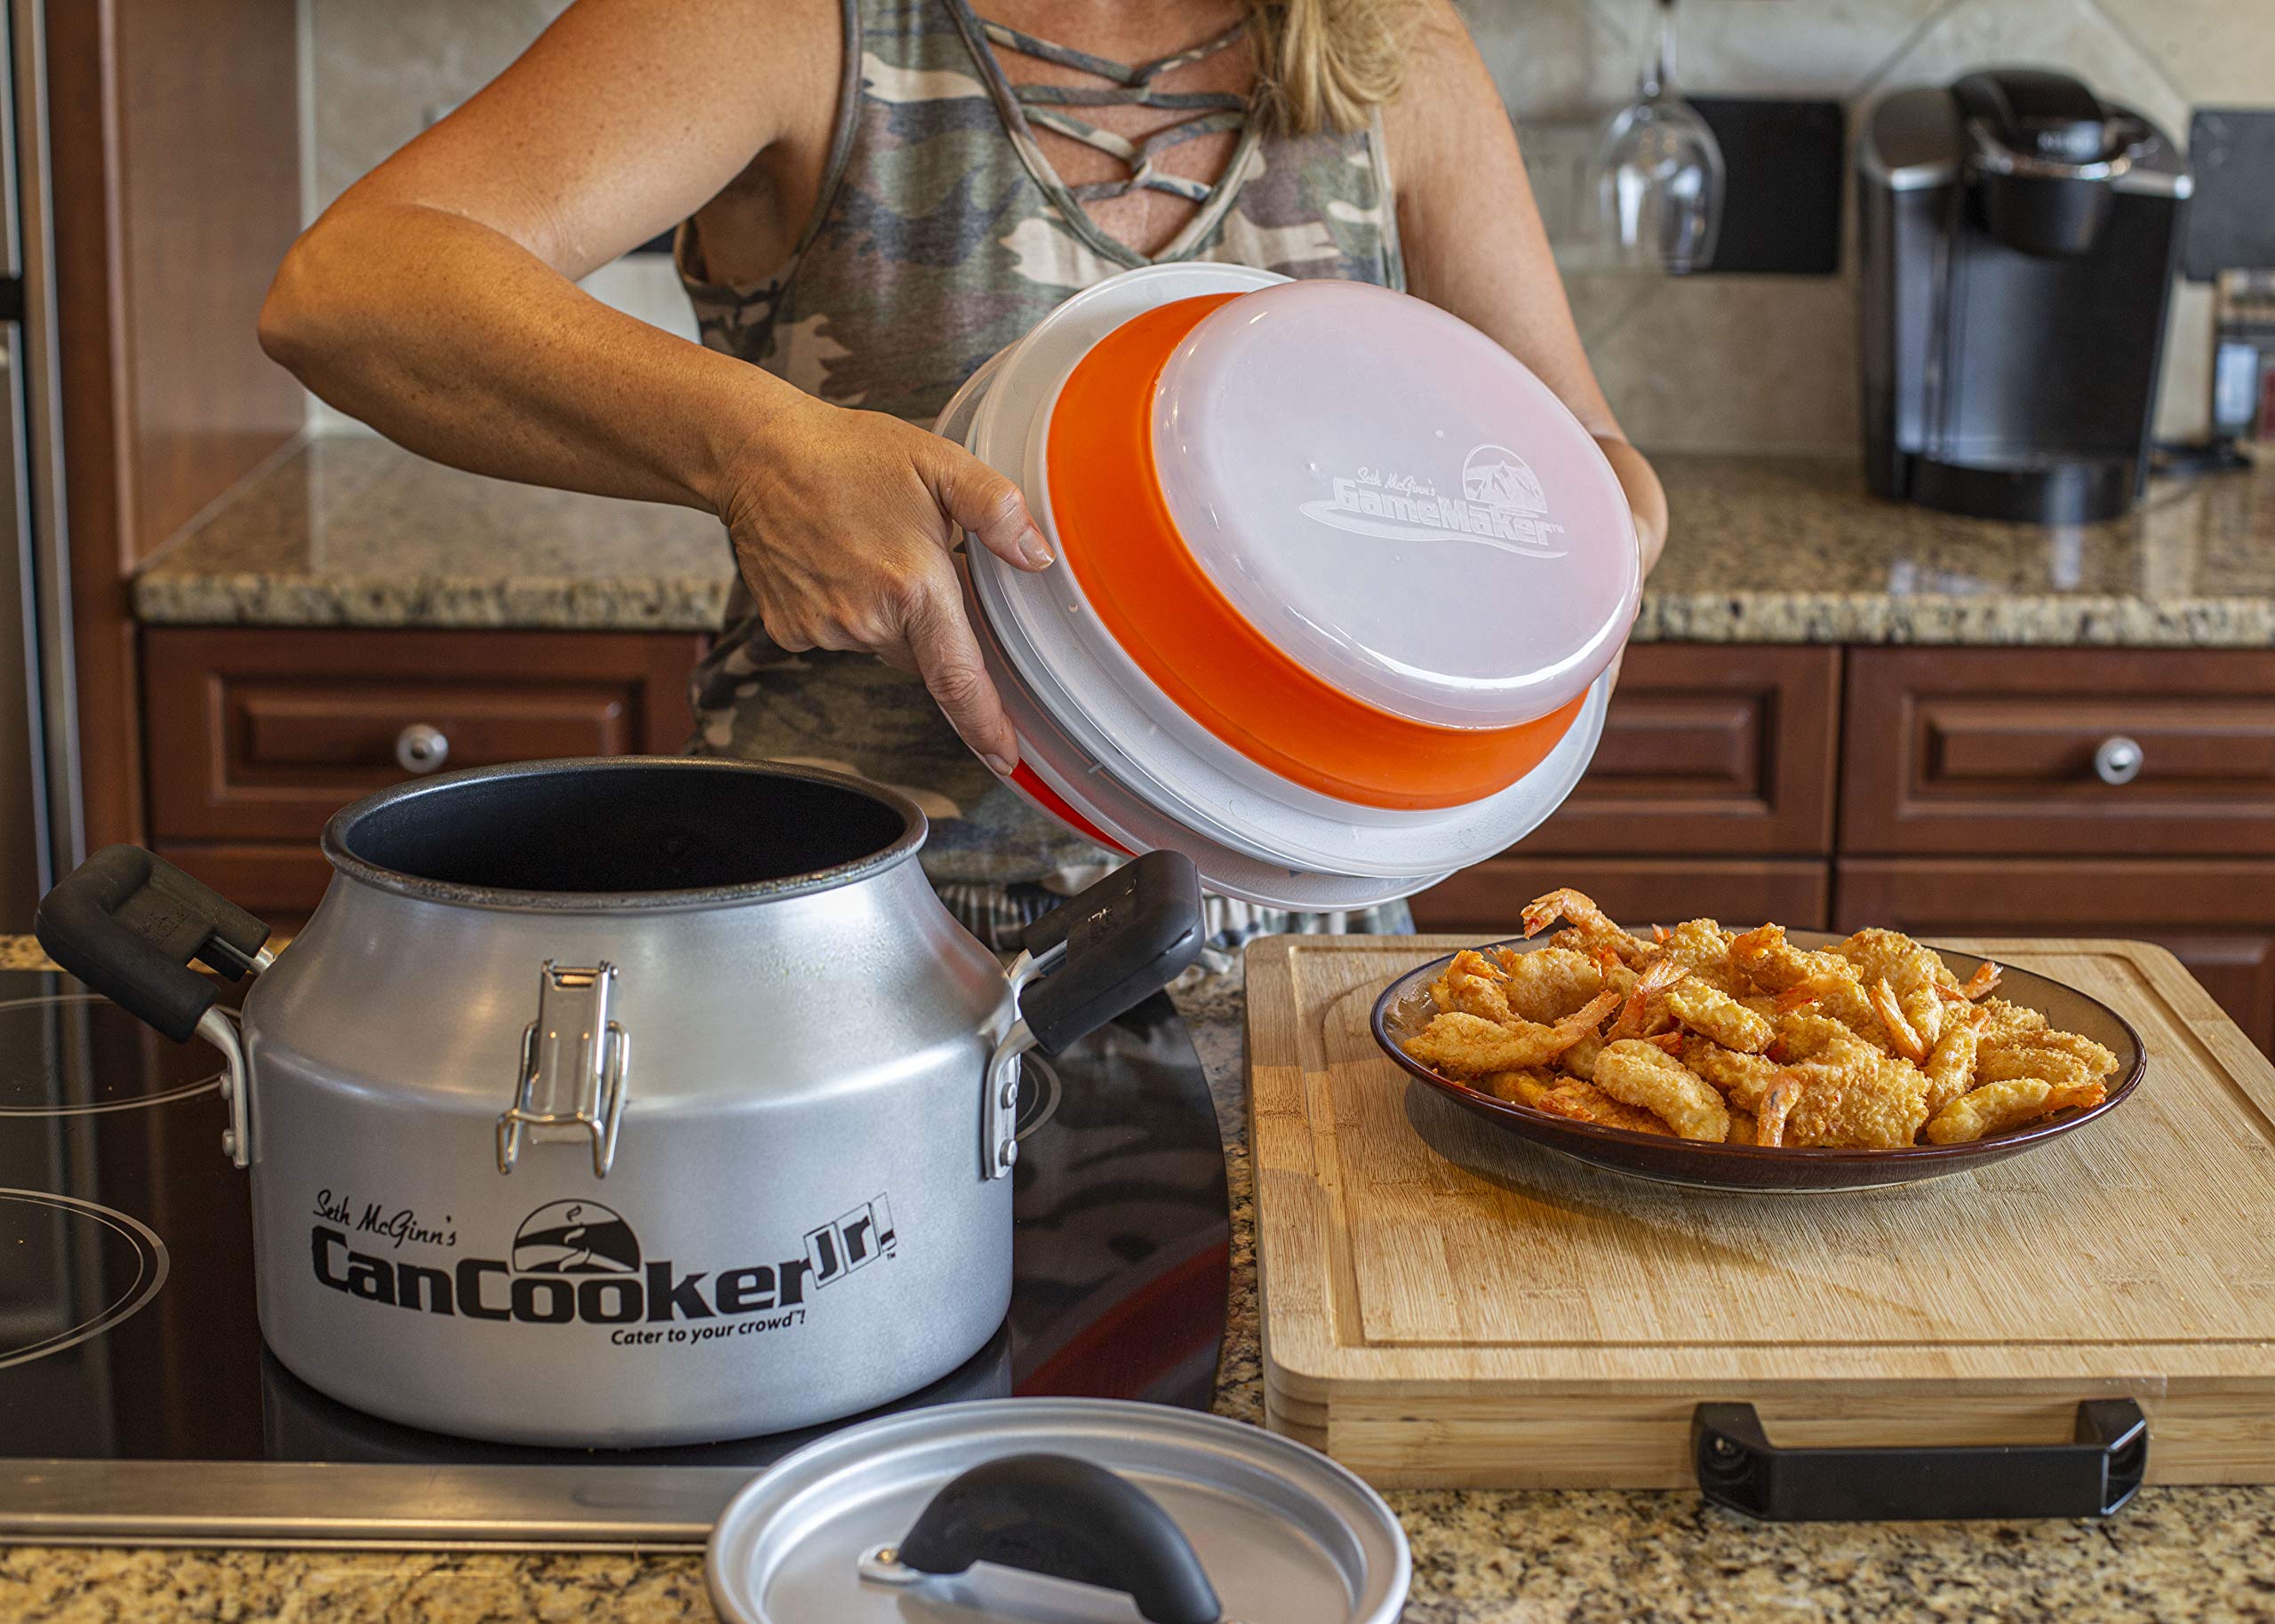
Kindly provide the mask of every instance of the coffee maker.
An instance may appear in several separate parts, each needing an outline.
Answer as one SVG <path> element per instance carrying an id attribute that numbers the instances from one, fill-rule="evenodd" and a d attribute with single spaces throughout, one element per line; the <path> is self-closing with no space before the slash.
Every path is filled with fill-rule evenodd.
<path id="1" fill-rule="evenodd" d="M 2145 483 L 2151 418 L 2190 174 L 2183 157 L 2150 122 L 2061 73 L 2008 67 L 1970 73 L 1945 89 L 1910 89 L 1885 98 L 1869 114 L 1859 146 L 1863 417 L 1868 481 L 1874 493 L 1961 514 L 2051 523 L 2087 522 L 2127 512 Z"/>

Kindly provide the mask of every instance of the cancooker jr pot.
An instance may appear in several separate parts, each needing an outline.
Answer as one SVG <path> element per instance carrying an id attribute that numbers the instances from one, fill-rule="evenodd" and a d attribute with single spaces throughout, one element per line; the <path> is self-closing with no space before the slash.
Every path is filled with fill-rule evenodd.
<path id="1" fill-rule="evenodd" d="M 322 841 L 336 875 L 304 934 L 273 959 L 263 924 L 147 851 L 117 846 L 97 854 L 44 899 L 36 933 L 54 959 L 178 1042 L 203 1035 L 226 1056 L 227 1152 L 251 1171 L 259 1324 L 276 1357 L 307 1383 L 361 1410 L 443 1432 L 532 1445 L 633 1446 L 758 1435 L 850 1413 L 906 1393 L 958 1366 L 995 1331 L 1010 1301 L 1018 1054 L 1066 1045 L 1160 987 L 1199 951 L 1198 881 L 1184 857 L 1151 853 L 1036 924 L 1010 971 L 951 919 L 915 862 L 928 825 L 906 797 L 832 773 L 706 760 L 637 758 L 505 767 L 445 776 L 365 798 L 331 818 Z M 193 959 L 229 978 L 258 971 L 238 1031 Z"/>

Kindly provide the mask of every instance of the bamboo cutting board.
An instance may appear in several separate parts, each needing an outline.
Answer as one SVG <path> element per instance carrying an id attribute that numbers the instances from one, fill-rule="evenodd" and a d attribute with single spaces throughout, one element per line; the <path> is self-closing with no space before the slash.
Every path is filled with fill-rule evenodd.
<path id="1" fill-rule="evenodd" d="M 1466 939 L 1283 936 L 1247 950 L 1248 1035 L 1267 1421 L 1384 1486 L 1690 1486 L 1689 1421 L 1701 1401 L 1751 1401 L 1779 1445 L 2032 1444 L 2068 1440 L 2079 1399 L 2130 1397 L 2150 1418 L 2149 1482 L 2275 1482 L 2275 1071 L 2165 949 L 2123 940 L 1950 943 L 2072 984 L 2119 1011 L 2143 1036 L 2150 1070 L 2131 1099 L 2097 1123 L 1980 1172 L 1874 1192 L 1771 1195 L 1696 1191 L 1615 1176 L 1527 1144 L 1414 1083 L 1379 1054 L 1367 1026 L 1375 998 L 1388 980 Z"/>

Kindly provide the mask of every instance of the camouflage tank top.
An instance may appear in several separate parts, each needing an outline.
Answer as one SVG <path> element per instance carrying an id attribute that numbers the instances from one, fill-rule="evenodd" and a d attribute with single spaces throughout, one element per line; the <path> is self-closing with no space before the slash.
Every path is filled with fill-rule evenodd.
<path id="1" fill-rule="evenodd" d="M 706 343 L 834 403 L 886 411 L 928 427 L 968 375 L 1073 293 L 1122 269 L 1175 259 L 1240 263 L 1299 277 L 1332 277 L 1403 286 L 1381 129 L 1294 139 L 1267 132 L 1235 96 L 1156 91 L 1154 77 L 1234 42 L 1239 29 L 1145 65 L 1118 64 L 984 22 L 963 0 L 844 0 L 844 76 L 820 201 L 788 259 L 763 280 L 742 284 L 710 280 L 694 221 L 680 228 L 677 262 Z M 828 765 L 907 791 L 933 819 L 923 865 L 954 909 L 985 935 L 1008 890 L 1042 900 L 1009 912 L 1026 914 L 1105 870 L 1108 855 L 1032 808 L 994 779 L 951 730 L 920 681 L 866 655 L 787 652 L 770 642 L 738 583 L 726 632 L 696 674 L 697 752 Z M 1150 260 L 1096 227 L 1082 203 L 1146 186 L 1201 203 L 1189 223 Z M 1067 187 L 1034 137 L 1042 126 L 1114 154 L 1131 171 L 1126 181 Z M 1152 170 L 1154 152 L 1201 133 L 1237 131 L 1233 154 L 1214 187 Z M 1191 116 L 1139 143 L 1093 127 L 1079 111 L 1113 101 L 1183 109 Z M 1081 69 L 1100 86 L 1011 84 L 995 53 L 996 45 Z"/>

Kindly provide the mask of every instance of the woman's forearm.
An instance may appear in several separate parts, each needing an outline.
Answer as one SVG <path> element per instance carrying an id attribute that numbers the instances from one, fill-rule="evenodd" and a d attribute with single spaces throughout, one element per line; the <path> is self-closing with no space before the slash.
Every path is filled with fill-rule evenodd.
<path id="1" fill-rule="evenodd" d="M 485 474 L 568 489 L 720 510 L 737 457 L 805 399 L 779 379 L 603 306 L 503 234 L 454 212 L 418 204 L 380 202 L 333 212 L 311 229 L 287 256 L 260 316 L 263 347 L 323 400 L 421 455 Z"/>

